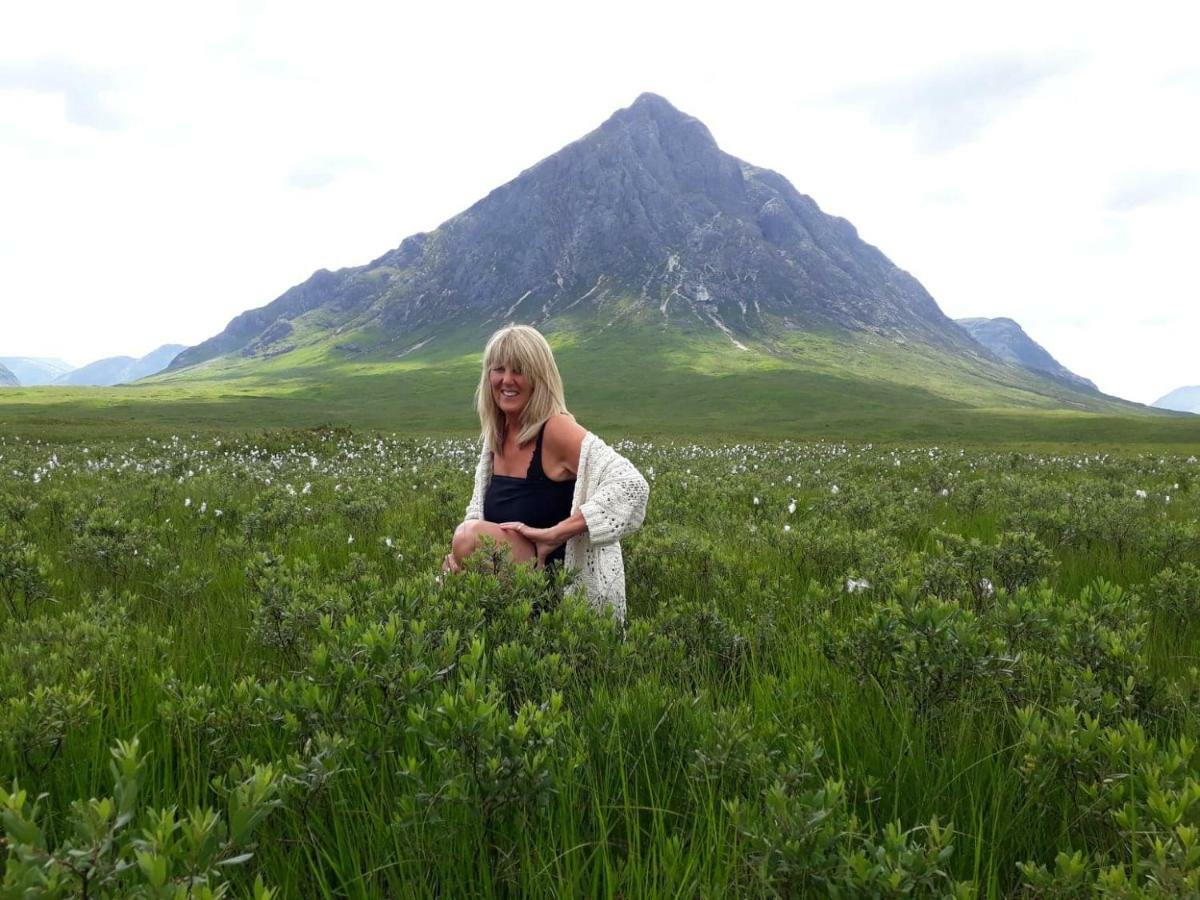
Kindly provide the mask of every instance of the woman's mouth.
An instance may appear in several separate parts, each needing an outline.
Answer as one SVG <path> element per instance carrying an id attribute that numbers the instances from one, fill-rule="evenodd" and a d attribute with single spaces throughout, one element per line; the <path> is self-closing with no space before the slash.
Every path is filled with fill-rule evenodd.
<path id="1" fill-rule="evenodd" d="M 518 396 L 519 392 L 515 391 L 508 391 L 502 389 L 500 393 L 503 396 L 507 398 L 512 398 Z"/>

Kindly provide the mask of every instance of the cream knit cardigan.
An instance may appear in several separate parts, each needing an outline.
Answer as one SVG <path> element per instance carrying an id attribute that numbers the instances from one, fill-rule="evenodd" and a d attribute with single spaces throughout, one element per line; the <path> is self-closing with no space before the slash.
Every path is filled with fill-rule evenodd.
<path id="1" fill-rule="evenodd" d="M 579 573 L 577 585 L 582 587 L 590 604 L 599 611 L 610 606 L 619 620 L 624 622 L 626 610 L 624 566 L 619 539 L 637 529 L 643 521 L 649 490 L 646 480 L 631 462 L 589 431 L 583 437 L 571 512 L 581 512 L 587 525 L 586 532 L 567 539 L 565 553 L 565 569 Z M 484 442 L 476 472 L 472 497 L 466 511 L 466 520 L 483 519 L 483 500 L 492 475 L 492 454 Z"/>

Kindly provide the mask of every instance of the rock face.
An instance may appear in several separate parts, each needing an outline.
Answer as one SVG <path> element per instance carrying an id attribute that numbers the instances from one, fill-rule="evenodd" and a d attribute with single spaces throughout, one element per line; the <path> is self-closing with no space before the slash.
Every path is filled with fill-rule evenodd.
<path id="1" fill-rule="evenodd" d="M 1152 406 L 1163 409 L 1200 414 L 1200 385 L 1178 388 L 1155 401 Z"/>
<path id="2" fill-rule="evenodd" d="M 108 386 L 135 381 L 164 370 L 180 351 L 184 349 L 184 345 L 170 344 L 161 346 L 140 359 L 124 356 L 101 359 L 74 370 L 53 381 L 57 385 L 90 386 Z"/>
<path id="3" fill-rule="evenodd" d="M 1018 323 L 1008 317 L 992 318 L 965 318 L 956 320 L 974 339 L 1000 359 L 1075 386 L 1098 390 L 1093 382 L 1072 372 L 1062 365 L 1044 348 L 1027 335 Z"/>
<path id="4" fill-rule="evenodd" d="M 0 363 L 0 387 L 13 387 L 20 386 L 20 383 L 16 376 L 6 367 Z"/>
<path id="5" fill-rule="evenodd" d="M 24 357 L 0 357 L 0 365 L 6 366 L 19 380 L 23 386 L 35 386 L 53 383 L 57 378 L 71 371 L 74 367 L 61 359 Z"/>
<path id="6" fill-rule="evenodd" d="M 793 329 L 869 332 L 900 341 L 914 340 L 974 356 L 980 349 L 942 311 L 918 282 L 861 239 L 849 221 L 828 215 L 778 173 L 746 163 L 720 150 L 706 126 L 657 95 L 643 94 L 592 132 L 520 174 L 432 232 L 415 234 L 368 265 L 333 272 L 322 270 L 266 306 L 238 315 L 220 334 L 178 355 L 171 369 L 230 353 L 263 356 L 290 349 L 294 322 L 340 333 L 369 327 L 374 336 L 405 346 L 450 321 L 542 323 L 570 312 L 608 306 L 605 313 L 717 330 L 733 341 Z"/>

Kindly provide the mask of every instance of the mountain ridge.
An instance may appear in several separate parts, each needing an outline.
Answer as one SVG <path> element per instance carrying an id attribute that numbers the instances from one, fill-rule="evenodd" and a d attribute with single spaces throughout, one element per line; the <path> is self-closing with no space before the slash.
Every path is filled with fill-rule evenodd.
<path id="1" fill-rule="evenodd" d="M 9 357 L 0 357 L 0 365 L 6 366 L 19 380 L 22 386 L 37 386 L 50 384 L 58 377 L 74 369 L 73 365 L 57 358 L 13 356 Z"/>
<path id="2" fill-rule="evenodd" d="M 1196 414 L 1200 414 L 1200 385 L 1192 385 L 1178 388 L 1164 395 L 1151 405 L 1156 408 Z"/>
<path id="3" fill-rule="evenodd" d="M 1067 369 L 1042 346 L 1031 338 L 1019 323 L 1008 317 L 973 317 L 954 320 L 977 341 L 1002 360 L 1065 382 L 1094 391 L 1099 391 L 1094 382 Z"/>
<path id="4" fill-rule="evenodd" d="M 178 344 L 163 344 L 142 357 L 118 356 L 99 359 L 62 374 L 51 383 L 57 386 L 110 386 L 135 381 L 162 371 L 185 346 Z"/>

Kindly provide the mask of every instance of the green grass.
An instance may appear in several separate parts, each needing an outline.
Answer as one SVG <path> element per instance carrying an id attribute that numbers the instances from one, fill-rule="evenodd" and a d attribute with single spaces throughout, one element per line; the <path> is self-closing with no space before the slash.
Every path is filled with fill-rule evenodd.
<path id="1" fill-rule="evenodd" d="M 818 439 L 1032 446 L 1083 444 L 1165 447 L 1200 444 L 1200 418 L 1153 413 L 1127 404 L 1084 394 L 991 363 L 961 363 L 920 346 L 901 346 L 869 336 L 854 340 L 802 333 L 774 346 L 740 350 L 715 330 L 656 326 L 617 318 L 612 326 L 588 319 L 559 321 L 551 336 L 567 390 L 568 404 L 581 422 L 601 434 L 688 439 Z M 281 356 L 256 360 L 224 358 L 127 386 L 103 389 L 28 388 L 0 390 L 0 434 L 38 433 L 59 438 L 171 433 L 183 429 L 208 432 L 285 427 L 344 426 L 402 434 L 470 435 L 476 428 L 472 399 L 486 327 L 468 323 L 438 335 L 416 352 L 400 354 L 426 338 L 425 334 L 383 344 L 380 334 L 357 337 L 369 351 L 352 355 L 338 348 L 356 335 L 317 340 Z"/>
<path id="2" fill-rule="evenodd" d="M 952 551 L 938 545 L 944 532 L 991 549 L 1013 529 L 1032 529 L 1053 560 L 1023 564 L 1054 593 L 1030 621 L 1049 620 L 1062 607 L 1085 617 L 1021 651 L 1051 653 L 1013 683 L 1039 706 L 1100 704 L 1075 683 L 1094 625 L 1080 596 L 1101 577 L 1143 596 L 1104 615 L 1112 637 L 1086 651 L 1094 676 L 1111 685 L 1132 677 L 1133 697 L 1103 721 L 1138 717 L 1159 740 L 1200 734 L 1196 708 L 1170 694 L 1192 683 L 1200 627 L 1157 606 L 1150 580 L 1164 567 L 1200 562 L 1200 470 L 1184 456 L 1159 456 L 1128 445 L 1109 458 L 964 450 L 942 441 L 938 450 L 791 443 L 703 445 L 656 439 L 627 451 L 653 483 L 646 525 L 624 541 L 630 623 L 623 641 L 583 609 L 531 617 L 523 603 L 540 589 L 535 579 L 470 575 L 441 587 L 433 580 L 439 558 L 467 499 L 473 450 L 467 442 L 292 431 L 245 438 L 228 431 L 194 440 L 45 443 L 45 435 L 0 436 L 0 588 L 5 548 L 27 541 L 45 565 L 55 599 L 34 607 L 50 638 L 29 658 L 25 616 L 0 608 L 0 786 L 14 777 L 45 800 L 52 841 L 62 840 L 69 801 L 109 790 L 108 747 L 136 734 L 149 754 L 143 798 L 148 806 L 222 804 L 209 783 L 243 756 L 290 766 L 324 732 L 347 739 L 329 784 L 310 794 L 297 785 L 265 823 L 248 866 L 233 869 L 235 896 L 245 893 L 255 872 L 287 896 L 770 896 L 790 883 L 760 860 L 756 833 L 780 845 L 805 833 L 776 825 L 760 798 L 778 779 L 799 778 L 785 756 L 810 738 L 825 749 L 810 774 L 843 782 L 860 839 L 881 844 L 886 823 L 900 821 L 911 849 L 932 817 L 955 825 L 954 853 L 939 865 L 983 896 L 1006 896 L 1019 887 L 1018 861 L 1052 862 L 1057 850 L 1075 846 L 1122 861 L 1129 835 L 1081 814 L 1066 783 L 1041 791 L 1028 786 L 1013 698 L 960 664 L 972 634 L 911 649 L 898 639 L 893 663 L 877 670 L 835 640 L 873 634 L 873 612 L 905 597 Z M 428 720 L 472 693 L 467 648 L 474 637 L 486 647 L 481 680 L 501 711 L 487 722 L 509 729 L 520 703 L 564 695 L 564 714 L 541 773 L 553 790 L 542 796 L 530 784 L 486 820 L 459 731 L 420 728 L 408 714 L 422 708 Z M 406 649 L 374 655 L 352 635 L 392 614 L 455 642 L 454 662 L 444 667 L 427 648 L 410 661 L 438 671 L 431 688 L 387 700 L 371 686 Z M 14 704 L 38 688 L 68 683 L 88 667 L 91 715 L 50 754 L 34 738 L 57 728 L 54 708 L 30 725 Z M 94 599 L 107 591 L 122 611 L 84 656 L 54 626 L 74 609 L 94 617 Z M 1015 614 L 948 589 L 961 623 L 976 615 L 998 629 Z M 775 750 L 722 742 L 742 727 L 786 736 Z M 280 644 L 261 611 L 282 597 L 294 650 Z M 954 689 L 923 705 L 913 678 L 930 670 Z M 301 567 L 293 581 L 281 570 L 252 578 L 263 553 Z M 321 662 L 345 650 L 359 668 L 341 675 Z M 871 591 L 846 593 L 850 574 L 869 577 Z M 526 662 L 504 661 L 504 646 L 532 652 Z M 194 699 L 182 718 L 175 690 Z M 721 753 L 724 763 L 706 769 L 704 756 Z"/>

